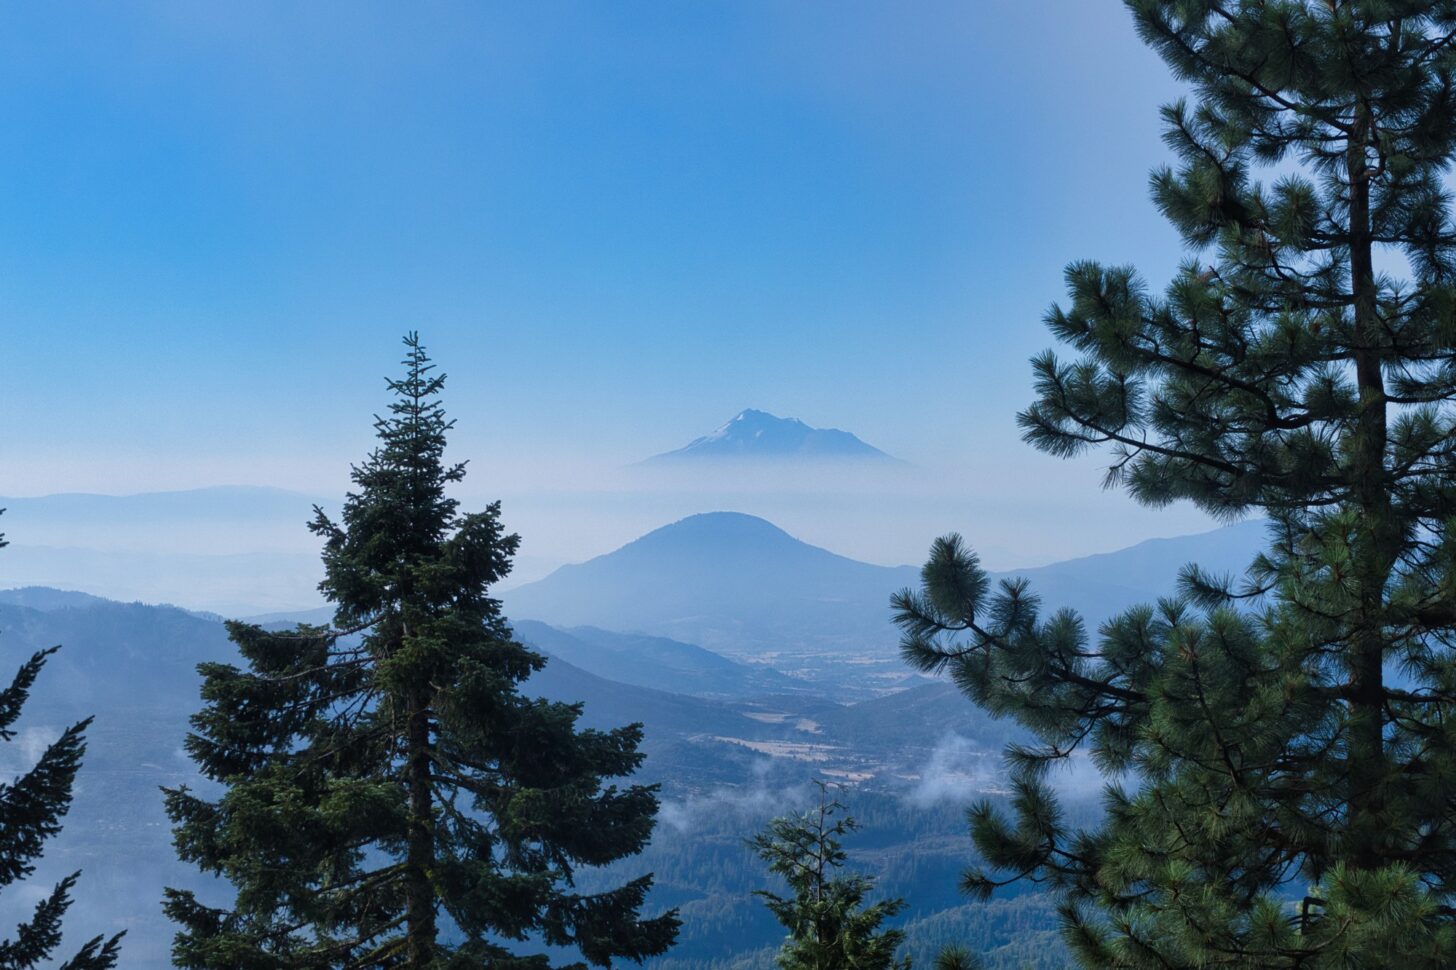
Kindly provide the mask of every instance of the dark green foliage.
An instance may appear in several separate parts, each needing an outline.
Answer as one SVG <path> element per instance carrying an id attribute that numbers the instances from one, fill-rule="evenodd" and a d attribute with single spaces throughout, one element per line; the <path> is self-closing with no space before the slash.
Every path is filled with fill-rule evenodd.
<path id="1" fill-rule="evenodd" d="M 158 826 L 162 785 L 193 784 L 194 765 L 177 749 L 198 706 L 196 664 L 204 659 L 240 663 L 223 625 L 170 608 L 115 603 L 59 604 L 45 612 L 8 605 L 0 591 L 0 642 L 18 657 L 60 642 L 66 646 L 47 663 L 19 724 L 67 724 L 94 709 L 99 716 L 88 732 L 85 762 L 63 834 L 48 850 L 30 884 L 52 869 L 60 876 L 84 865 L 77 904 L 66 917 L 68 932 L 126 926 L 122 967 L 166 967 L 175 930 L 157 904 L 164 886 L 193 889 L 205 903 L 220 905 L 224 888 L 213 876 L 177 861 L 169 826 Z M 578 872 L 578 892 L 602 891 L 647 871 L 655 875 L 647 913 L 676 906 L 683 923 L 671 951 L 650 961 L 654 970 L 709 970 L 707 963 L 762 950 L 759 968 L 770 965 L 783 928 L 750 894 L 765 884 L 762 863 L 743 848 L 743 836 L 804 799 L 803 762 L 759 756 L 739 745 L 711 741 L 686 707 L 680 722 L 664 721 L 653 705 L 670 697 L 564 675 L 570 668 L 552 656 L 522 692 L 557 700 L 588 698 L 579 726 L 607 728 L 639 718 L 645 722 L 647 759 L 632 779 L 663 782 L 661 808 L 649 847 L 606 868 Z M 1023 958 L 996 959 L 1008 946 L 1040 956 L 1062 951 L 1050 896 L 1033 892 L 975 904 L 959 898 L 955 881 L 965 862 L 964 808 L 953 800 L 910 800 L 893 784 L 856 786 L 853 807 L 860 829 L 848 844 L 854 866 L 875 875 L 878 894 L 906 897 L 904 953 L 926 967 L 945 943 L 963 942 L 985 952 L 988 970 L 1022 970 Z M 990 768 L 1010 724 L 991 721 L 944 684 L 846 708 L 813 699 L 784 709 L 818 720 L 829 707 L 855 719 L 876 710 L 856 728 L 820 720 L 821 739 L 910 771 L 925 763 L 943 728 L 975 741 Z M 877 748 L 873 740 L 892 723 L 899 732 L 919 731 L 919 746 Z M 1045 960 L 1038 970 L 1063 965 Z"/>
<path id="2" fill-rule="evenodd" d="M 1024 583 L 995 588 L 957 536 L 935 543 L 919 590 L 895 598 L 907 658 L 926 671 L 946 669 L 976 703 L 1031 727 L 1041 743 L 1011 750 L 1016 793 L 1010 818 L 984 804 L 972 810 L 973 837 L 991 870 L 967 874 L 966 889 L 978 895 L 1018 877 L 1047 882 L 1061 895 L 1067 939 L 1084 963 L 1095 966 L 1445 966 L 1456 962 L 1456 662 L 1456 237 L 1445 178 L 1456 146 L 1456 2 L 1400 0 L 1129 0 L 1138 30 L 1196 95 L 1166 109 L 1167 139 L 1179 162 L 1152 175 L 1153 200 L 1186 240 L 1192 256 L 1160 296 L 1131 269 L 1082 262 L 1068 268 L 1069 302 L 1048 314 L 1051 331 L 1077 353 L 1069 363 L 1048 352 L 1034 361 L 1039 399 L 1019 418 L 1031 444 L 1064 457 L 1106 445 L 1113 457 L 1107 480 L 1149 506 L 1187 500 L 1218 516 L 1265 515 L 1271 543 L 1242 579 L 1184 571 L 1181 599 L 1129 611 L 1090 633 L 1074 614 L 1045 613 Z M 1069 825 L 1047 780 L 1048 768 L 1071 756 L 1089 756 L 1108 778 L 1105 821 L 1089 828 Z"/>
<path id="3" fill-rule="evenodd" d="M 1054 901 L 1048 893 L 1029 892 L 1011 898 L 973 902 L 918 920 L 907 921 L 904 927 L 907 939 L 905 948 L 916 964 L 943 966 L 957 960 L 968 960 L 973 970 L 1062 970 L 1073 965 L 1070 955 L 1059 934 Z M 998 945 L 987 945 L 998 937 Z"/>
<path id="4" fill-rule="evenodd" d="M 912 957 L 916 966 L 930 966 L 943 947 L 960 942 L 979 952 L 989 970 L 1019 970 L 1028 955 L 1035 955 L 1037 970 L 1066 966 L 1066 951 L 1056 934 L 1057 918 L 1051 895 L 1034 891 L 1007 894 L 991 902 L 967 904 L 955 887 L 965 859 L 964 807 L 948 800 L 926 804 L 906 800 L 903 789 L 854 788 L 856 831 L 848 845 L 851 869 L 875 875 L 875 897 L 904 897 L 907 907 L 896 915 L 896 927 L 906 934 L 898 954 Z M 663 813 L 674 824 L 661 824 L 640 860 L 655 876 L 654 898 L 680 908 L 683 925 L 674 949 L 650 964 L 657 970 L 732 970 L 733 966 L 768 967 L 785 931 L 766 907 L 747 903 L 754 890 L 765 886 L 762 862 L 744 848 L 743 833 L 763 831 L 773 817 L 806 803 L 811 794 L 794 762 L 784 760 L 760 787 L 715 788 L 711 795 L 674 802 Z M 665 763 L 649 759 L 648 768 L 661 772 Z M 705 751 L 690 757 L 717 757 L 716 752 Z"/>
<path id="5" fill-rule="evenodd" d="M 46 841 L 61 832 L 61 820 L 71 806 L 73 784 L 86 749 L 84 737 L 90 718 L 70 726 L 48 745 L 34 766 L 13 780 L 0 784 L 0 887 L 12 885 L 33 874 L 36 860 L 42 855 Z M 46 963 L 62 941 L 62 920 L 72 902 L 71 893 L 80 875 L 76 872 L 63 879 L 36 906 L 30 919 L 16 927 L 13 937 L 0 941 L 0 970 L 23 970 Z M 15 727 L 32 689 L 48 658 L 60 648 L 53 647 L 35 652 L 19 669 L 8 687 L 0 691 L 0 741 L 13 742 L 18 734 Z M 105 970 L 116 965 L 122 933 L 108 939 L 100 936 L 90 939 L 62 966 L 70 970 Z M 8 544 L 0 534 L 0 548 Z"/>
<path id="6" fill-rule="evenodd" d="M 962 945 L 957 944 L 944 947 L 937 956 L 934 965 L 936 970 L 980 970 L 983 966 L 981 960 Z"/>
<path id="7" fill-rule="evenodd" d="M 816 809 L 800 814 L 775 818 L 749 844 L 774 874 L 783 877 L 793 895 L 783 896 L 762 889 L 755 892 L 789 933 L 776 958 L 782 970 L 908 970 L 909 960 L 896 960 L 895 952 L 905 938 L 900 930 L 880 928 L 884 920 L 903 909 L 903 900 L 889 899 L 866 905 L 865 900 L 875 881 L 864 875 L 845 875 L 838 872 L 847 859 L 840 839 L 858 827 L 851 816 L 834 817 L 845 806 L 829 799 L 826 785 L 819 782 L 820 802 Z"/>
<path id="8" fill-rule="evenodd" d="M 580 706 L 523 697 L 517 689 L 544 661 L 515 640 L 488 588 L 507 574 L 518 538 L 503 531 L 498 503 L 477 514 L 461 514 L 445 490 L 463 479 L 465 466 L 443 464 L 447 422 L 438 399 L 443 382 L 412 335 L 403 379 L 392 382 L 391 416 L 376 420 L 379 446 L 354 473 L 340 524 L 319 511 L 311 528 L 324 539 L 324 594 L 335 605 L 337 630 L 305 627 L 279 634 L 236 622 L 228 628 L 248 667 L 203 665 L 205 701 L 186 746 L 206 776 L 226 787 L 216 802 L 179 788 L 166 793 L 180 856 L 231 881 L 238 892 L 230 909 L 209 908 L 189 892 L 168 891 L 167 914 L 181 926 L 173 952 L 177 965 L 202 968 L 367 967 L 548 967 L 547 956 L 516 956 L 512 940 L 576 949 L 592 965 L 664 952 L 677 932 L 675 915 L 639 918 L 650 875 L 587 894 L 574 890 L 575 873 L 638 853 L 651 834 L 657 803 L 653 786 L 608 784 L 639 767 L 639 726 L 602 731 L 576 729 Z"/>

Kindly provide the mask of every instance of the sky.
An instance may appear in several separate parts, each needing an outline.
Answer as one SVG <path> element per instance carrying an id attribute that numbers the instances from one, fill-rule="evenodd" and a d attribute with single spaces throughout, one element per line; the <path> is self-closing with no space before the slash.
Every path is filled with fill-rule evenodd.
<path id="1" fill-rule="evenodd" d="M 364 453 L 406 330 L 418 330 L 447 375 L 453 456 L 471 459 L 473 495 L 502 496 L 547 558 L 576 559 L 679 515 L 723 505 L 773 513 L 808 539 L 873 561 L 913 561 L 934 535 L 954 527 L 980 537 L 1000 565 L 1026 564 L 1209 527 L 1193 509 L 1145 510 L 1099 487 L 1102 460 L 1054 460 L 1021 443 L 1014 415 L 1032 400 L 1029 357 L 1052 343 L 1041 322 L 1074 258 L 1133 264 L 1158 285 L 1186 254 L 1147 198 L 1147 172 L 1167 160 L 1156 109 L 1181 93 L 1114 0 L 734 3 L 0 4 L 0 496 L 83 491 L 118 494 L 244 483 L 336 495 Z M 622 467 L 708 432 L 748 406 L 848 430 L 919 469 L 913 482 L 798 484 L 641 486 Z"/>

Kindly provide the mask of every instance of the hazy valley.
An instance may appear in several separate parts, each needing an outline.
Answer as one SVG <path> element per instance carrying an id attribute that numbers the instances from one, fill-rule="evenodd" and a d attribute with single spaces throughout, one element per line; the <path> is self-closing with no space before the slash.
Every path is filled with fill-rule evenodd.
<path id="1" fill-rule="evenodd" d="M 957 895 L 956 874 L 971 856 L 961 813 L 972 799 L 1002 795 L 1001 748 L 1017 731 L 974 708 L 952 685 L 911 673 L 900 660 L 887 605 L 891 593 L 917 582 L 918 569 L 866 564 L 802 542 L 763 519 L 736 513 L 706 513 L 666 525 L 609 553 L 502 592 L 516 635 L 550 658 L 527 692 L 584 704 L 584 724 L 597 728 L 643 722 L 647 760 L 640 776 L 662 785 L 663 808 L 652 847 L 620 868 L 658 873 L 657 901 L 682 907 L 686 924 L 680 945 L 660 962 L 672 968 L 766 956 L 776 937 L 775 924 L 746 895 L 762 878 L 742 843 L 743 833 L 805 800 L 814 777 L 847 785 L 845 798 L 867 827 L 850 845 L 858 863 L 880 874 L 884 891 L 915 900 L 905 919 L 918 954 L 972 931 L 1009 966 L 1047 948 L 1053 916 L 1035 894 L 970 905 Z M 0 640 L 10 656 L 58 643 L 63 645 L 27 708 L 19 750 L 30 751 L 68 722 L 94 713 L 89 754 L 70 821 L 43 865 L 46 876 L 80 866 L 88 873 L 75 922 L 87 932 L 129 927 L 127 954 L 138 966 L 165 959 L 171 932 L 157 905 L 164 884 L 222 891 L 174 859 L 157 789 L 194 779 L 180 743 L 199 698 L 196 663 L 235 657 L 218 615 L 28 585 L 0 593 Z M 1126 606 L 1169 594 L 1179 566 L 1194 559 L 1213 571 L 1240 569 L 1259 546 L 1261 527 L 1247 524 L 1022 571 L 1050 608 L 1074 607 L 1093 625 Z M 114 528 L 222 528 L 240 499 L 258 515 L 248 524 L 264 536 L 310 500 L 290 493 L 214 490 L 120 501 L 74 497 L 17 502 L 12 527 L 136 509 L 135 522 L 117 515 Z M 245 589 L 258 562 L 222 556 L 204 576 Z M 1091 812 L 1098 786 L 1090 770 L 1059 781 L 1075 804 Z M 254 613 L 250 618 L 273 626 L 329 621 L 327 609 Z M 19 543 L 0 559 L 7 570 L 40 569 L 47 563 Z M 157 554 L 167 570 L 188 571 L 192 557 Z M 145 571 L 131 562 L 131 580 L 145 583 Z"/>

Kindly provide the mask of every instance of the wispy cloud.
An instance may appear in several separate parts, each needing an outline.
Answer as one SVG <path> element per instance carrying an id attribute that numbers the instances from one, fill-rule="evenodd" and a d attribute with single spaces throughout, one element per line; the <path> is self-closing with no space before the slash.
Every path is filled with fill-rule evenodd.
<path id="1" fill-rule="evenodd" d="M 945 801 L 968 801 L 994 786 L 1000 774 L 998 754 L 967 738 L 951 733 L 940 740 L 919 772 L 919 780 L 911 787 L 906 796 L 907 800 L 919 807 L 926 807 Z"/>

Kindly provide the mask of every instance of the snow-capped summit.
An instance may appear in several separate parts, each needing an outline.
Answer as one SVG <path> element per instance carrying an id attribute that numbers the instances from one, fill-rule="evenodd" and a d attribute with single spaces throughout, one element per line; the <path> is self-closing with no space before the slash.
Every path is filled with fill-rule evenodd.
<path id="1" fill-rule="evenodd" d="M 711 433 L 698 438 L 681 448 L 652 457 L 648 462 L 701 458 L 776 459 L 787 458 L 896 460 L 884 452 L 869 445 L 851 433 L 836 429 L 816 429 L 795 418 L 782 418 L 760 410 L 746 409 Z"/>

